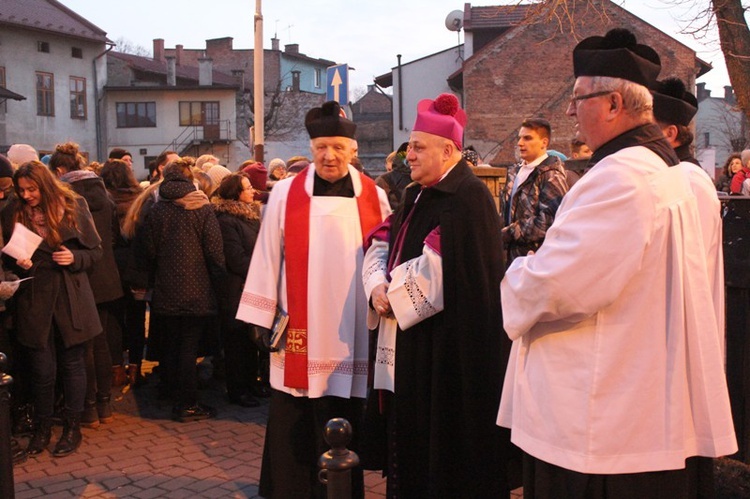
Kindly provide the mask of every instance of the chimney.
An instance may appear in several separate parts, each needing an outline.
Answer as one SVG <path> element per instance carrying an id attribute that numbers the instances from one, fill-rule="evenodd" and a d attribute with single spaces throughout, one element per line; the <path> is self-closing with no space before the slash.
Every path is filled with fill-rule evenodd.
<path id="1" fill-rule="evenodd" d="M 182 62 L 183 49 L 185 47 L 181 44 L 177 45 L 176 46 L 175 52 L 176 62 L 176 66 L 180 66 Z"/>
<path id="2" fill-rule="evenodd" d="M 213 69 L 212 64 L 212 58 L 206 57 L 202 57 L 198 59 L 199 79 L 199 86 L 210 86 L 213 84 L 212 79 L 212 73 Z"/>
<path id="3" fill-rule="evenodd" d="M 174 56 L 166 56 L 167 74 L 167 86 L 176 86 L 176 61 Z"/>
<path id="4" fill-rule="evenodd" d="M 291 70 L 292 76 L 292 89 L 295 93 L 300 91 L 300 77 L 301 71 L 297 70 L 293 70 L 292 72 Z"/>
<path id="5" fill-rule="evenodd" d="M 704 82 L 700 82 L 702 83 L 697 83 L 697 98 L 698 102 L 700 102 L 705 99 L 710 97 L 711 91 L 706 89 L 705 87 L 706 83 Z"/>
<path id="6" fill-rule="evenodd" d="M 290 54 L 299 54 L 299 44 L 286 44 L 285 47 L 285 51 L 283 52 Z"/>
<path id="7" fill-rule="evenodd" d="M 281 50 L 280 49 L 280 45 L 279 44 L 280 42 L 278 38 L 274 37 L 271 39 L 272 43 L 272 50 L 277 51 Z"/>
<path id="8" fill-rule="evenodd" d="M 736 99 L 733 91 L 733 87 L 729 85 L 725 85 L 724 88 L 724 99 L 727 103 L 731 104 L 735 104 L 736 103 Z"/>
<path id="9" fill-rule="evenodd" d="M 153 60 L 159 62 L 164 62 L 164 39 L 153 39 Z"/>

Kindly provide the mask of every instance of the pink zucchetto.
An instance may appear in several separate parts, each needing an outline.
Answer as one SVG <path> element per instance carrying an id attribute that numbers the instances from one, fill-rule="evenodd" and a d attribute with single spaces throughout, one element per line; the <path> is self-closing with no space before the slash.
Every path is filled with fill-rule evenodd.
<path id="1" fill-rule="evenodd" d="M 459 150 L 462 150 L 462 141 L 463 133 L 467 120 L 466 113 L 460 107 L 457 97 L 454 94 L 444 93 L 438 96 L 435 100 L 427 99 L 423 99 L 418 103 L 417 114 L 413 130 L 428 133 L 449 139 L 453 141 Z"/>

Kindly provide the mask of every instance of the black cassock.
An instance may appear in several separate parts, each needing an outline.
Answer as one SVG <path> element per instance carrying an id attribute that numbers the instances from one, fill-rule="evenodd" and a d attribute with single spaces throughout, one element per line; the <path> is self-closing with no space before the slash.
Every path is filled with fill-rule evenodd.
<path id="1" fill-rule="evenodd" d="M 368 402 L 362 459 L 366 467 L 383 470 L 389 477 L 389 496 L 410 497 L 449 497 L 494 498 L 507 496 L 509 491 L 507 464 L 511 451 L 509 430 L 496 426 L 497 411 L 511 343 L 503 329 L 499 286 L 504 273 L 500 218 L 488 189 L 463 160 L 436 186 L 422 190 L 418 184 L 407 188 L 403 204 L 396 213 L 390 237 L 391 251 L 401 225 L 411 212 L 399 264 L 422 255 L 425 237 L 436 227 L 440 225 L 444 288 L 444 310 L 404 331 L 398 330 L 396 344 L 395 393 L 372 389 Z"/>

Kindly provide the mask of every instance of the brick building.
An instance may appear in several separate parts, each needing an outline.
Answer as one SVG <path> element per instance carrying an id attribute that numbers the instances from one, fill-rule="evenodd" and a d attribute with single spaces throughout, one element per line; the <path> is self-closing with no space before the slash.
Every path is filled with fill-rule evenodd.
<path id="1" fill-rule="evenodd" d="M 374 176 L 385 172 L 384 162 L 386 157 L 393 149 L 391 145 L 393 133 L 392 120 L 392 98 L 384 93 L 374 85 L 369 85 L 366 93 L 357 101 L 351 105 L 352 119 L 357 125 L 358 155 L 365 169 Z"/>
<path id="2" fill-rule="evenodd" d="M 517 131 L 522 121 L 529 117 L 542 117 L 549 120 L 554 128 L 550 148 L 567 153 L 574 134 L 573 121 L 564 114 L 574 85 L 571 51 L 581 39 L 593 35 L 601 35 L 614 27 L 626 27 L 632 30 L 640 42 L 650 45 L 660 54 L 662 61 L 661 77 L 675 76 L 684 80 L 689 88 L 694 88 L 696 78 L 710 69 L 709 65 L 699 60 L 694 51 L 611 1 L 604 0 L 594 9 L 585 2 L 567 2 L 566 12 L 549 13 L 550 4 L 473 7 L 467 2 L 464 8 L 463 28 L 465 35 L 463 61 L 458 70 L 447 64 L 441 71 L 410 68 L 414 76 L 408 101 L 399 102 L 398 95 L 408 94 L 398 87 L 397 68 L 377 78 L 375 82 L 385 87 L 392 81 L 394 88 L 394 123 L 397 108 L 402 107 L 405 115 L 404 122 L 407 127 L 413 123 L 413 113 L 420 98 L 434 98 L 434 95 L 419 95 L 417 81 L 423 87 L 428 87 L 425 81 L 429 79 L 447 84 L 463 103 L 469 118 L 463 142 L 474 146 L 485 161 L 494 165 L 507 165 L 515 162 Z M 394 144 L 400 140 L 394 136 Z"/>

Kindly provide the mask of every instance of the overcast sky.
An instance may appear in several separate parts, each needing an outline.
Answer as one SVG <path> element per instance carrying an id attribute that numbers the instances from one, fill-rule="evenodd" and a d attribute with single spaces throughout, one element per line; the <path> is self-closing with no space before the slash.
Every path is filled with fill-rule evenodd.
<path id="1" fill-rule="evenodd" d="M 446 29 L 445 18 L 451 11 L 464 9 L 464 2 L 444 0 L 380 0 L 376 2 L 344 0 L 262 0 L 262 12 L 264 23 L 264 48 L 271 48 L 270 40 L 275 33 L 282 44 L 297 43 L 301 52 L 309 56 L 348 64 L 356 70 L 350 73 L 350 88 L 362 87 L 372 83 L 373 77 L 386 73 L 397 64 L 397 54 L 402 54 L 402 63 L 408 62 L 454 46 L 458 41 L 457 34 Z M 120 1 L 60 0 L 63 4 L 105 31 L 109 39 L 115 41 L 122 37 L 151 52 L 153 38 L 164 38 L 167 49 L 179 44 L 191 49 L 205 49 L 205 39 L 233 37 L 234 48 L 252 48 L 254 41 L 254 22 L 255 0 L 215 0 L 208 2 L 195 2 L 171 0 L 134 0 Z M 706 4 L 708 0 L 619 0 L 620 4 L 629 11 L 694 49 L 701 59 L 712 64 L 714 69 L 700 79 L 716 95 L 723 95 L 723 86 L 730 84 L 718 44 L 698 41 L 689 36 L 680 34 L 680 21 L 691 14 L 685 5 Z M 518 2 L 506 0 L 484 0 L 471 5 L 496 5 Z"/>

